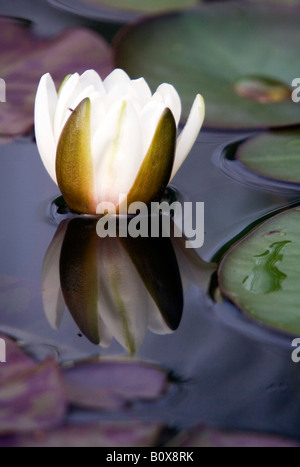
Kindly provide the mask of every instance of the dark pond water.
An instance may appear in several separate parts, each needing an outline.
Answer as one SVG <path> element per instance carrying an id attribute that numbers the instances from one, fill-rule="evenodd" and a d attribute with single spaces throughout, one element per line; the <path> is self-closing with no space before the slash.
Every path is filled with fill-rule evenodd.
<path id="1" fill-rule="evenodd" d="M 205 202 L 205 245 L 197 252 L 203 261 L 189 268 L 190 261 L 179 261 L 184 287 L 184 309 L 180 325 L 174 333 L 163 335 L 148 332 L 135 358 L 154 363 L 171 371 L 178 376 L 180 382 L 158 402 L 147 404 L 138 403 L 126 411 L 112 414 L 96 412 L 73 411 L 69 418 L 73 420 L 126 419 L 139 418 L 145 421 L 161 421 L 171 427 L 182 428 L 203 424 L 228 428 L 264 431 L 300 437 L 300 367 L 291 361 L 291 339 L 258 325 L 242 315 L 228 303 L 214 303 L 207 292 L 213 276 L 213 268 L 206 265 L 229 242 L 255 221 L 293 203 L 300 201 L 300 197 L 284 189 L 275 193 L 270 185 L 266 191 L 261 191 L 252 178 L 245 184 L 241 184 L 239 167 L 225 157 L 229 153 L 223 149 L 234 140 L 239 141 L 248 135 L 202 132 L 191 154 L 175 179 L 174 186 L 182 194 L 183 200 Z M 57 228 L 48 216 L 50 203 L 60 194 L 43 167 L 34 142 L 28 137 L 14 142 L 0 145 L 1 170 L 0 175 L 1 197 L 0 260 L 0 331 L 16 337 L 22 341 L 25 348 L 40 360 L 52 353 L 61 363 L 97 355 L 106 356 L 127 356 L 128 352 L 114 338 L 111 347 L 104 349 L 91 343 L 81 332 L 66 308 L 59 329 L 55 330 L 51 327 L 43 305 L 41 279 L 43 261 Z M 65 11 L 50 9 L 45 0 L 16 0 L 1 4 L 1 13 L 33 20 L 37 34 L 50 35 L 75 24 L 98 26 Z M 69 2 L 65 0 L 48 0 L 74 9 L 80 2 Z M 107 33 L 113 35 L 123 18 L 117 18 Z"/>
<path id="2" fill-rule="evenodd" d="M 300 437 L 300 367 L 291 362 L 291 339 L 261 327 L 244 317 L 229 304 L 214 304 L 206 292 L 213 272 L 202 263 L 196 265 L 191 276 L 179 261 L 183 278 L 185 303 L 181 323 L 177 331 L 167 335 L 159 335 L 149 331 L 135 358 L 152 362 L 174 372 L 182 381 L 157 403 L 135 405 L 130 410 L 112 415 L 95 412 L 74 411 L 70 416 L 73 420 L 110 418 L 117 419 L 130 419 L 133 415 L 144 420 L 161 420 L 173 427 L 187 427 L 204 423 L 221 427 L 260 430 Z M 1 167 L 0 180 L 2 195 L 0 241 L 1 254 L 0 271 L 0 331 L 16 336 L 23 341 L 25 347 L 39 359 L 51 353 L 60 361 L 76 360 L 94 355 L 111 356 L 124 356 L 128 353 L 115 339 L 109 348 L 103 349 L 89 342 L 80 332 L 69 312 L 65 310 L 59 330 L 52 329 L 45 314 L 41 291 L 41 273 L 44 257 L 57 228 L 47 217 L 50 203 L 60 194 L 43 167 L 34 143 L 25 138 L 0 146 Z M 290 194 L 264 191 L 242 184 L 222 171 L 221 156 L 223 146 L 234 139 L 233 135 L 203 131 L 190 156 L 177 177 L 174 184 L 185 200 L 205 202 L 205 245 L 197 252 L 206 263 L 227 243 L 258 218 L 297 201 L 297 197 Z"/>

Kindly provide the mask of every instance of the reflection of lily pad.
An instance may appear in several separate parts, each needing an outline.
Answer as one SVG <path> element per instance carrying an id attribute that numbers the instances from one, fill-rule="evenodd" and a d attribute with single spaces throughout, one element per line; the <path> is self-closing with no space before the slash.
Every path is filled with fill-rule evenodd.
<path id="1" fill-rule="evenodd" d="M 6 81 L 6 103 L 0 103 L 0 135 L 18 135 L 29 131 L 33 125 L 34 98 L 40 77 L 47 72 L 51 73 L 57 84 L 69 73 L 82 72 L 89 68 L 94 68 L 105 77 L 111 71 L 110 52 L 107 43 L 93 32 L 83 29 L 70 29 L 59 36 L 49 40 L 39 39 L 34 36 L 28 28 L 17 22 L 10 20 L 0 19 L 0 62 L 1 78 Z"/>
<path id="2" fill-rule="evenodd" d="M 299 307 L 300 295 L 299 287 L 300 267 L 300 208 L 295 208 L 276 216 L 264 223 L 229 251 L 221 265 L 219 273 L 220 285 L 223 293 L 241 309 L 245 311 L 258 321 L 289 333 L 297 335 L 300 333 L 300 311 Z"/>
<path id="3" fill-rule="evenodd" d="M 115 361 L 109 362 L 88 362 L 76 365 L 75 367 L 65 372 L 65 382 L 66 382 L 69 401 L 75 405 L 91 409 L 114 410 L 121 409 L 129 404 L 138 400 L 151 401 L 158 399 L 168 388 L 168 374 L 164 371 L 157 367 L 137 362 Z"/>
<path id="4" fill-rule="evenodd" d="M 6 363 L 0 364 L 0 376 L 1 380 L 0 395 L 0 435 L 5 435 L 15 433 L 27 433 L 32 431 L 51 428 L 59 423 L 63 420 L 66 408 L 65 394 L 61 374 L 59 368 L 56 362 L 51 358 L 46 359 L 43 363 L 37 364 L 28 357 L 17 347 L 15 343 L 5 336 L 1 336 L 6 344 Z"/>
<path id="5" fill-rule="evenodd" d="M 237 159 L 250 170 L 258 174 L 271 179 L 287 182 L 300 184 L 300 130 L 290 130 L 288 131 L 280 131 L 263 134 L 247 141 L 239 147 L 237 154 Z"/>
<path id="6" fill-rule="evenodd" d="M 144 76 L 154 89 L 160 82 L 167 81 L 175 85 L 183 98 L 183 118 L 187 118 L 189 109 L 196 93 L 203 94 L 207 107 L 206 125 L 210 127 L 231 128 L 246 128 L 277 127 L 300 122 L 299 108 L 291 100 L 291 83 L 299 74 L 300 65 L 299 46 L 300 39 L 299 16 L 292 7 L 288 9 L 278 8 L 271 9 L 267 6 L 247 3 L 243 4 L 227 3 L 201 6 L 197 11 L 156 17 L 131 26 L 121 33 L 115 43 L 116 64 L 126 69 L 132 77 Z"/>

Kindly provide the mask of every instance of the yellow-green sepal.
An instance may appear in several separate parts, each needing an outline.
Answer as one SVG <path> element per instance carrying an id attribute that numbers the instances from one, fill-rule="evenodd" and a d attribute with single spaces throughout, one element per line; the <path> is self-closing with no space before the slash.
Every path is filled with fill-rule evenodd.
<path id="1" fill-rule="evenodd" d="M 58 145 L 56 157 L 56 172 L 58 185 L 67 204 L 71 210 L 81 213 L 88 214 L 96 214 L 96 206 L 94 182 L 94 172 L 91 147 L 91 127 L 90 123 L 91 105 L 90 99 L 87 98 L 82 101 L 72 113 L 62 131 Z"/>
<path id="2" fill-rule="evenodd" d="M 133 185 L 128 195 L 127 200 L 128 206 L 134 202 L 141 202 L 148 204 L 153 201 L 160 199 L 164 192 L 169 182 L 174 163 L 177 135 L 177 129 L 175 120 L 171 111 L 167 108 L 163 113 L 157 127 L 156 131 L 149 149 Z M 119 212 L 122 213 L 122 204 L 119 208 Z"/>

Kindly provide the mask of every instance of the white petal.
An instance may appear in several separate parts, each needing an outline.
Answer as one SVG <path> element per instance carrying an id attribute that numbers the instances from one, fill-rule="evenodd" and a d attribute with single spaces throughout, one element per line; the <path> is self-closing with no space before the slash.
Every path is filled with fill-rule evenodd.
<path id="1" fill-rule="evenodd" d="M 158 102 L 163 103 L 163 96 L 157 91 L 153 94 L 152 99 L 153 101 L 157 101 Z"/>
<path id="2" fill-rule="evenodd" d="M 80 83 L 83 89 L 91 85 L 95 88 L 96 91 L 103 95 L 105 94 L 105 90 L 104 85 L 101 78 L 98 73 L 94 70 L 88 70 L 80 76 Z"/>
<path id="3" fill-rule="evenodd" d="M 107 115 L 104 121 L 99 127 L 96 132 L 92 142 L 92 151 L 95 169 L 95 176 L 98 198 L 98 203 L 103 202 L 111 202 L 118 206 L 119 194 L 127 194 L 132 186 L 140 168 L 143 159 L 141 133 L 139 120 L 134 108 L 130 102 L 122 100 L 115 104 Z"/>
<path id="4" fill-rule="evenodd" d="M 54 123 L 54 137 L 57 143 L 58 143 L 61 132 L 63 128 L 66 116 L 66 112 L 71 105 L 75 98 L 77 94 L 82 91 L 81 86 L 79 82 L 79 75 L 76 73 L 70 77 L 62 89 L 59 98 L 55 114 Z"/>
<path id="5" fill-rule="evenodd" d="M 120 84 L 128 84 L 130 83 L 130 79 L 128 75 L 123 70 L 119 69 L 115 69 L 103 82 L 106 92 L 109 92 L 115 85 Z"/>
<path id="6" fill-rule="evenodd" d="M 104 100 L 107 112 L 109 111 L 114 104 L 122 99 L 129 101 L 133 104 L 139 115 L 141 113 L 142 107 L 140 103 L 137 95 L 134 89 L 130 84 L 126 83 L 122 83 L 114 86 L 108 93 L 104 98 Z"/>
<path id="7" fill-rule="evenodd" d="M 148 307 L 149 295 L 137 271 L 128 255 L 122 245 L 119 239 L 115 238 L 101 239 L 99 251 L 99 309 L 101 317 L 109 330 L 121 345 L 131 353 L 136 352 L 143 343 L 147 331 L 148 317 Z"/>
<path id="8" fill-rule="evenodd" d="M 92 85 L 79 92 L 79 94 L 73 99 L 75 100 L 69 101 L 69 107 L 66 107 L 65 110 L 64 117 L 61 122 L 61 129 L 59 133 L 60 134 L 72 113 L 84 99 L 89 98 L 95 94 L 95 90 L 93 85 Z M 99 95 L 98 92 L 97 95 Z"/>
<path id="9" fill-rule="evenodd" d="M 131 85 L 135 92 L 139 101 L 141 106 L 143 107 L 151 100 L 152 94 L 151 90 L 144 78 L 139 78 L 141 79 L 133 80 L 131 81 Z"/>
<path id="10" fill-rule="evenodd" d="M 41 157 L 46 169 L 53 180 L 57 184 L 55 164 L 56 162 L 56 143 L 54 137 L 53 125 L 54 121 L 55 111 L 58 100 L 57 92 L 54 83 L 50 74 L 46 74 L 41 79 L 38 88 L 35 103 L 35 114 L 34 118 L 35 122 L 35 132 L 37 144 Z"/>
<path id="11" fill-rule="evenodd" d="M 177 127 L 180 121 L 182 108 L 181 104 L 181 100 L 176 90 L 172 85 L 164 83 L 158 87 L 157 92 L 162 96 L 163 102 L 165 105 L 167 107 L 171 110 L 174 116 L 177 125 Z"/>
<path id="12" fill-rule="evenodd" d="M 65 303 L 61 289 L 60 276 L 60 258 L 62 246 L 69 221 L 66 221 L 61 223 L 46 253 L 43 263 L 41 279 L 42 285 L 42 299 L 45 313 L 49 323 L 54 329 L 58 329 L 62 319 L 65 307 Z"/>
<path id="13" fill-rule="evenodd" d="M 91 85 L 83 89 L 83 91 L 78 94 L 74 99 L 71 104 L 71 112 L 77 108 L 77 107 L 84 99 L 89 98 L 95 93 L 95 89 L 93 85 Z"/>
<path id="14" fill-rule="evenodd" d="M 92 138 L 99 127 L 103 121 L 106 115 L 106 109 L 105 104 L 103 98 L 98 92 L 94 92 L 94 93 L 90 95 L 91 105 L 91 134 Z"/>
<path id="15" fill-rule="evenodd" d="M 172 180 L 185 160 L 192 148 L 196 140 L 202 126 L 204 120 L 205 114 L 205 104 L 203 99 L 201 95 L 197 95 L 193 105 L 187 122 L 178 139 L 174 165 L 172 174 L 170 179 Z"/>
<path id="16" fill-rule="evenodd" d="M 144 108 L 141 115 L 141 123 L 143 143 L 143 155 L 146 155 L 152 142 L 155 132 L 157 128 L 158 124 L 165 109 L 166 108 L 164 104 L 159 102 L 155 100 L 151 100 Z"/>

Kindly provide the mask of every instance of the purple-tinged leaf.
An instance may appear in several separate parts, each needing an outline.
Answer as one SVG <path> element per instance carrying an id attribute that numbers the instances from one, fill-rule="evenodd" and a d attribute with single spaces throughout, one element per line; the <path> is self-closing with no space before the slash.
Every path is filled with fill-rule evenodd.
<path id="1" fill-rule="evenodd" d="M 0 391 L 6 381 L 10 381 L 15 378 L 19 375 L 21 371 L 31 370 L 35 366 L 35 362 L 20 349 L 15 342 L 6 336 L 0 334 L 0 338 L 4 341 L 6 349 L 6 363 L 0 364 Z"/>
<path id="2" fill-rule="evenodd" d="M 29 436 L 23 436 L 12 438 L 0 438 L 0 447 L 153 447 L 157 446 L 163 427 L 158 424 L 142 424 L 137 422 L 115 423 L 105 423 L 90 425 L 70 425 L 64 426 L 56 430 L 48 432 L 39 432 Z"/>
<path id="3" fill-rule="evenodd" d="M 73 368 L 65 372 L 65 381 L 67 386 L 69 401 L 74 404 L 82 407 L 109 410 L 121 409 L 130 403 L 140 400 L 145 400 L 150 401 L 158 398 L 168 389 L 168 376 L 166 372 L 155 366 L 138 362 L 115 361 L 99 362 L 93 362 L 89 362 L 78 364 Z"/>
<path id="4" fill-rule="evenodd" d="M 51 428 L 62 422 L 66 411 L 66 405 L 65 390 L 60 370 L 56 362 L 51 358 L 46 359 L 43 363 L 37 364 L 21 351 L 14 342 L 5 336 L 1 336 L 6 345 L 6 363 L 0 363 L 0 435 L 31 432 L 29 431 Z"/>
<path id="5" fill-rule="evenodd" d="M 101 37 L 91 31 L 79 28 L 69 29 L 62 34 L 52 39 L 38 39 L 26 28 L 20 23 L 0 17 L 0 63 L 1 77 L 6 83 L 6 103 L 0 103 L 0 135 L 10 136 L 23 134 L 31 130 L 33 123 L 35 93 L 41 76 L 45 73 L 50 72 L 58 87 L 66 75 L 76 72 L 81 73 L 90 68 L 94 69 L 104 77 L 112 70 L 112 60 L 109 46 Z"/>

